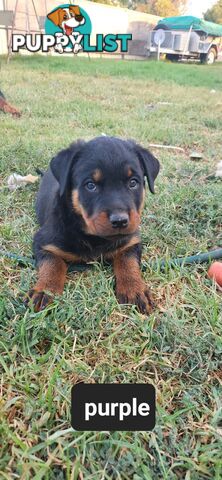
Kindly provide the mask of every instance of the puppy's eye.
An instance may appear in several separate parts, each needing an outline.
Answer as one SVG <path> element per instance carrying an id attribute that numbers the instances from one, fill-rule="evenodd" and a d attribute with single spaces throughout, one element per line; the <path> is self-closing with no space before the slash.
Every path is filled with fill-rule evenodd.
<path id="1" fill-rule="evenodd" d="M 71 11 L 70 13 L 70 16 L 73 17 L 74 17 L 74 15 Z"/>
<path id="2" fill-rule="evenodd" d="M 95 191 L 97 187 L 95 183 L 91 181 L 90 181 L 86 183 L 85 186 L 88 191 Z"/>
<path id="3" fill-rule="evenodd" d="M 138 179 L 132 178 L 131 178 L 128 183 L 129 188 L 132 189 L 136 189 L 138 187 L 139 183 L 137 180 Z"/>
<path id="4" fill-rule="evenodd" d="M 68 19 L 68 15 L 66 13 L 64 16 L 64 20 Z"/>

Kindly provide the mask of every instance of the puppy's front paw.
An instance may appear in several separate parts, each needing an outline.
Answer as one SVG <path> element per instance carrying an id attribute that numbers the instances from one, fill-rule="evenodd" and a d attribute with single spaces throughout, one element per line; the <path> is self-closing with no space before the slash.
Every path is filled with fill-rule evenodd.
<path id="1" fill-rule="evenodd" d="M 27 305 L 31 305 L 31 303 L 34 307 L 34 311 L 37 312 L 41 311 L 42 310 L 53 301 L 53 298 L 49 295 L 43 291 L 37 291 L 35 288 L 29 291 L 27 296 L 25 299 L 25 304 Z"/>
<path id="2" fill-rule="evenodd" d="M 129 304 L 136 305 L 138 310 L 143 314 L 151 314 L 151 313 L 155 306 L 155 304 L 153 300 L 149 290 L 145 283 L 143 283 L 140 287 L 136 286 L 131 288 L 130 289 L 125 291 L 122 288 L 121 290 L 117 288 L 116 293 L 117 298 L 120 304 Z"/>

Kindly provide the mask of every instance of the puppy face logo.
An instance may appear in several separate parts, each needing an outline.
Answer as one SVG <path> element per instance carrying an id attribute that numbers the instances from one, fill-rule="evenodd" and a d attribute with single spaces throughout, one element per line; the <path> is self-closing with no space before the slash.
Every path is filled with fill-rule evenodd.
<path id="1" fill-rule="evenodd" d="M 59 8 L 47 15 L 47 18 L 52 21 L 55 25 L 60 27 L 67 36 L 71 35 L 76 28 L 77 27 L 84 24 L 85 23 L 85 19 L 81 13 L 80 10 L 79 6 L 70 5 L 68 8 Z"/>
<path id="2" fill-rule="evenodd" d="M 56 44 L 53 49 L 59 53 L 68 52 L 72 52 L 76 55 L 82 48 L 82 40 L 84 35 L 87 34 L 87 35 L 91 34 L 91 22 L 89 17 L 85 11 L 77 5 L 63 4 L 49 13 L 46 18 L 45 30 L 47 34 L 55 35 L 56 40 Z"/>

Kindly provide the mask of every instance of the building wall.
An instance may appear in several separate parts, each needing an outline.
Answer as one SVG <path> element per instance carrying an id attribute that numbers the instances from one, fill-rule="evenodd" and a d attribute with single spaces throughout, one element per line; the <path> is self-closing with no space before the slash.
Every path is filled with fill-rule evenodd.
<path id="1" fill-rule="evenodd" d="M 92 42 L 94 42 L 97 33 L 132 33 L 133 39 L 129 44 L 129 54 L 133 55 L 146 56 L 146 51 L 147 37 L 148 31 L 154 27 L 158 21 L 159 17 L 127 9 L 120 8 L 92 2 L 87 0 L 81 0 L 81 2 L 77 1 L 72 2 L 81 6 L 90 16 L 92 24 Z M 38 24 L 36 20 L 32 2 L 31 0 L 18 0 L 18 12 L 16 16 L 15 31 L 22 31 L 25 33 L 28 29 L 26 14 L 28 7 L 30 30 L 38 30 Z M 60 0 L 34 0 L 38 16 L 44 16 L 57 6 L 61 5 L 64 2 Z M 7 53 L 6 35 L 5 31 L 0 30 L 0 54 Z M 5 2 L 5 8 L 14 11 L 16 0 L 0 0 L 0 10 Z"/>
<path id="2" fill-rule="evenodd" d="M 0 54 L 6 53 L 7 49 L 7 37 L 6 30 L 1 28 L 1 23 L 0 25 Z M 2 0 L 0 0 L 0 11 L 4 9 L 4 1 Z"/>

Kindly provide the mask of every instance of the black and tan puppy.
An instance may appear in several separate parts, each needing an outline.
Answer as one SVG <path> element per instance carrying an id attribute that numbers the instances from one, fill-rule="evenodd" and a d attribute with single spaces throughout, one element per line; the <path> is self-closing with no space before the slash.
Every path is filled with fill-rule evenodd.
<path id="1" fill-rule="evenodd" d="M 152 301 L 150 297 L 148 288 L 141 277 L 140 269 L 141 247 L 139 231 L 140 217 L 143 206 L 145 181 L 143 177 L 147 178 L 150 191 L 154 194 L 154 181 L 159 171 L 159 162 L 150 152 L 132 141 L 125 141 L 118 138 L 102 136 L 88 142 L 78 141 L 59 153 L 50 163 L 50 167 L 44 175 L 37 198 L 36 209 L 39 222 L 41 227 L 34 237 L 34 250 L 38 268 L 38 281 L 29 294 L 37 311 L 43 309 L 51 300 L 50 292 L 54 294 L 62 294 L 67 270 L 67 262 L 81 263 L 98 259 L 102 256 L 106 259 L 112 261 L 116 282 L 116 294 L 120 303 L 135 304 L 142 313 L 149 313 L 152 308 Z"/>

